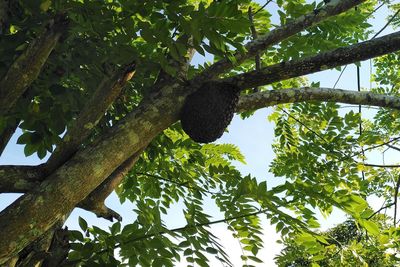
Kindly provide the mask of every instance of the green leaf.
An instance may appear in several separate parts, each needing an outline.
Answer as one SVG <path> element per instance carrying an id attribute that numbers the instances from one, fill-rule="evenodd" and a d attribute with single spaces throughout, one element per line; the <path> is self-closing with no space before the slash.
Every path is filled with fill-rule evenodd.
<path id="1" fill-rule="evenodd" d="M 218 249 L 217 251 L 216 249 L 211 247 L 207 247 L 206 249 L 206 253 L 207 252 L 211 254 L 217 254 L 218 253 Z"/>
<path id="2" fill-rule="evenodd" d="M 80 228 L 84 231 L 86 231 L 88 227 L 88 224 L 87 223 L 83 218 L 79 216 L 78 220 Z"/>
<path id="3" fill-rule="evenodd" d="M 27 144 L 24 148 L 24 152 L 25 156 L 29 156 L 36 152 L 37 150 L 37 145 L 31 144 Z"/>
<path id="4" fill-rule="evenodd" d="M 379 227 L 378 226 L 375 222 L 368 220 L 362 220 L 360 222 L 364 228 L 369 232 L 367 233 L 374 235 L 374 236 L 378 236 L 380 233 Z"/>
<path id="5" fill-rule="evenodd" d="M 31 134 L 30 132 L 26 132 L 22 134 L 17 140 L 17 144 L 29 144 L 31 141 Z"/>

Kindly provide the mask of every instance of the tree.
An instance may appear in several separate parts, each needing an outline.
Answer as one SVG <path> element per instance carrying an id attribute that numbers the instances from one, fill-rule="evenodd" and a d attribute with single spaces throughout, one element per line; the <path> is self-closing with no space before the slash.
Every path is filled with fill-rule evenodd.
<path id="1" fill-rule="evenodd" d="M 19 192 L 25 194 L 0 213 L 0 264 L 58 266 L 73 264 L 113 266 L 127 262 L 131 265 L 171 266 L 182 257 L 195 264 L 207 267 L 207 255 L 212 254 L 228 265 L 229 259 L 207 226 L 224 221 L 244 246 L 244 261 L 259 261 L 256 255 L 262 245 L 260 216 L 265 214 L 284 236 L 296 232 L 312 232 L 318 225 L 313 208 L 318 208 L 328 215 L 334 206 L 348 213 L 372 234 L 385 236 L 369 218 L 374 212 L 365 200 L 370 194 L 397 201 L 398 184 L 392 187 L 393 178 L 398 176 L 396 168 L 388 170 L 365 162 L 365 152 L 383 147 L 398 148 L 399 71 L 400 32 L 368 39 L 371 26 L 367 21 L 383 3 L 395 11 L 399 7 L 387 1 L 337 0 L 314 3 L 302 1 L 275 1 L 282 26 L 272 27 L 269 9 L 247 0 L 217 1 L 106 1 L 100 4 L 93 1 L 24 1 L 0 1 L 1 27 L 0 109 L 1 151 L 18 127 L 24 131 L 18 139 L 27 156 L 36 153 L 41 158 L 51 152 L 47 163 L 37 166 L 0 166 L 0 192 Z M 270 168 L 273 175 L 287 178 L 284 184 L 272 188 L 250 176 L 243 177 L 232 164 L 233 160 L 244 161 L 234 144 L 197 144 L 183 132 L 179 123 L 180 111 L 188 95 L 202 88 L 202 83 L 210 80 L 220 80 L 242 90 L 236 111 L 246 117 L 260 107 L 277 106 L 271 118 L 276 124 L 274 148 L 276 157 Z M 308 82 L 301 76 L 374 58 L 376 86 L 367 92 L 322 88 Z M 81 207 L 109 220 L 122 218 L 104 204 L 104 199 L 115 189 L 122 200 L 133 201 L 136 206 L 137 220 L 123 229 L 117 221 L 108 232 L 80 221 L 84 234 L 60 228 L 74 207 Z M 170 205 L 179 201 L 184 203 L 187 226 L 168 230 L 162 220 Z M 373 120 L 361 120 L 360 114 L 351 111 L 342 116 L 338 102 L 381 107 Z M 211 197 L 224 215 L 224 220 L 214 221 L 201 208 L 205 197 Z M 214 55 L 214 63 L 196 67 L 190 64 L 194 53 Z M 400 23 L 396 12 L 389 20 L 394 26 Z"/>
<path id="2" fill-rule="evenodd" d="M 318 240 L 306 235 L 299 235 L 295 237 L 284 239 L 285 248 L 281 252 L 276 258 L 277 266 L 293 266 L 291 267 L 307 266 L 395 266 L 398 261 L 393 254 L 388 252 L 384 246 L 380 246 L 380 242 L 374 236 L 370 236 L 359 227 L 354 220 L 348 220 L 337 226 L 319 234 L 329 241 L 325 243 L 318 242 Z M 384 216 L 373 219 L 382 229 L 388 230 L 387 223 Z"/>

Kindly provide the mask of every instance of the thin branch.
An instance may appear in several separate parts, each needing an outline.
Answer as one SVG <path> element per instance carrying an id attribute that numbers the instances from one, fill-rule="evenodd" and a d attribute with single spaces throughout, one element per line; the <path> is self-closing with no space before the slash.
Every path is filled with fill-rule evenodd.
<path id="1" fill-rule="evenodd" d="M 252 35 L 253 40 L 255 40 L 259 37 L 258 36 L 254 23 L 253 17 L 252 10 L 251 6 L 249 6 L 248 11 L 248 15 L 250 24 L 250 28 Z M 262 70 L 261 69 L 261 64 L 260 55 L 258 51 L 255 55 L 255 69 L 258 71 Z M 259 91 L 257 87 L 253 87 L 253 92 L 257 92 Z M 268 2 L 267 3 L 268 5 Z"/>
<path id="2" fill-rule="evenodd" d="M 400 12 L 400 8 L 387 22 L 372 38 L 375 38 L 387 28 L 399 13 Z"/>
<path id="3" fill-rule="evenodd" d="M 397 212 L 397 208 L 398 196 L 400 184 L 400 174 L 397 180 L 395 189 L 394 198 L 394 217 L 393 219 L 394 223 L 394 227 L 396 227 Z"/>
<path id="4" fill-rule="evenodd" d="M 396 14 L 389 20 L 389 22 L 380 29 L 371 39 L 373 39 L 377 37 L 392 21 L 395 18 Z M 347 65 L 341 70 L 340 74 L 337 79 L 333 87 L 334 88 L 336 88 L 336 86 L 340 80 L 342 76 L 348 65 Z M 383 3 L 375 9 L 369 14 L 366 16 L 369 17 L 384 5 L 384 3 Z M 359 66 L 357 66 L 357 69 L 359 73 Z"/>
<path id="5" fill-rule="evenodd" d="M 255 15 L 265 8 L 268 4 L 272 2 L 272 0 L 268 0 L 267 2 L 256 11 L 255 11 L 253 15 Z"/>
<path id="6" fill-rule="evenodd" d="M 392 204 L 389 204 L 385 206 L 382 207 L 376 211 L 371 215 L 367 218 L 367 220 L 371 219 L 373 217 L 377 214 L 381 212 L 381 211 L 389 208 L 393 206 L 394 205 L 396 204 L 394 203 L 390 203 Z"/>
<path id="7" fill-rule="evenodd" d="M 357 108 L 360 106 L 358 105 L 349 105 L 345 106 L 341 106 L 337 108 L 342 109 L 350 108 L 352 109 Z M 377 110 L 381 109 L 378 107 L 374 107 L 370 106 L 366 108 L 370 109 L 374 109 Z"/>
<path id="8" fill-rule="evenodd" d="M 25 91 L 28 87 L 38 76 L 43 66 L 62 35 L 65 31 L 67 23 L 66 17 L 63 15 L 58 15 L 47 24 L 43 33 L 35 40 L 27 48 L 16 60 L 10 67 L 7 73 L 0 81 L 0 116 L 2 117 L 7 115 L 15 105 L 18 99 Z"/>
<path id="9" fill-rule="evenodd" d="M 364 163 L 360 162 L 359 164 L 361 164 L 365 166 L 373 167 L 384 168 L 399 168 L 400 166 L 400 165 L 390 165 L 378 164 L 374 164 Z"/>
<path id="10" fill-rule="evenodd" d="M 261 71 L 252 71 L 227 78 L 223 80 L 232 83 L 243 89 L 251 88 L 256 86 L 266 85 L 275 82 L 304 75 L 326 70 L 358 61 L 361 61 L 380 56 L 400 50 L 400 31 L 378 38 L 345 47 L 338 48 L 331 51 L 321 53 L 315 56 L 280 63 L 263 68 Z"/>
<path id="11" fill-rule="evenodd" d="M 381 144 L 376 145 L 368 147 L 369 148 L 364 149 L 364 152 L 367 151 L 375 149 L 383 146 L 387 146 L 394 142 L 396 142 L 400 140 L 400 137 L 395 137 L 397 138 L 393 138 L 388 141 Z M 355 156 L 361 153 L 362 152 L 357 152 L 357 154 L 353 154 L 352 156 Z"/>
<path id="12" fill-rule="evenodd" d="M 319 9 L 313 11 L 290 22 L 285 25 L 276 28 L 264 35 L 246 45 L 246 53 L 237 52 L 235 55 L 235 64 L 239 64 L 248 59 L 256 55 L 256 53 L 260 52 L 271 46 L 280 42 L 283 40 L 319 23 L 333 16 L 337 15 L 346 11 L 365 1 L 366 0 L 331 0 L 328 4 L 323 6 Z M 232 61 L 226 59 L 222 59 L 211 66 L 193 80 L 193 84 L 196 84 L 202 81 L 214 78 L 234 67 Z"/>
<path id="13" fill-rule="evenodd" d="M 391 143 L 396 142 L 399 140 L 400 140 L 400 137 L 395 137 L 397 138 L 393 138 L 388 141 L 381 143 L 383 144 L 374 145 L 364 149 L 361 151 L 359 151 L 347 156 L 340 159 L 338 160 L 342 161 L 346 159 L 349 159 L 357 156 L 368 151 L 385 146 L 386 146 Z"/>
<path id="14" fill-rule="evenodd" d="M 267 208 L 265 209 L 261 209 L 257 211 L 249 213 L 241 214 L 237 216 L 233 216 L 226 218 L 218 220 L 201 223 L 200 223 L 193 225 L 186 225 L 186 226 L 158 232 L 145 235 L 135 238 L 129 240 L 123 243 L 115 244 L 114 249 L 126 244 L 136 242 L 141 240 L 146 239 L 159 235 L 167 234 L 173 232 L 181 232 L 190 229 L 207 226 L 213 225 L 215 224 L 226 223 L 230 221 L 254 216 L 265 213 L 270 209 Z M 99 252 L 98 253 L 106 252 L 108 250 L 106 249 Z"/>
<path id="15" fill-rule="evenodd" d="M 400 148 L 397 147 L 393 145 L 389 144 L 387 144 L 388 147 L 400 152 Z"/>

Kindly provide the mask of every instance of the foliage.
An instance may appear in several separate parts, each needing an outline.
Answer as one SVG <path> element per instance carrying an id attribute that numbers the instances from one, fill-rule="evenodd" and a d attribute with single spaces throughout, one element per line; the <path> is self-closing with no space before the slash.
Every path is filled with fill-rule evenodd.
<path id="1" fill-rule="evenodd" d="M 301 234 L 283 239 L 284 248 L 281 252 L 275 259 L 278 266 L 292 267 L 309 266 L 381 266 L 395 266 L 399 260 L 395 255 L 377 236 L 369 235 L 353 220 L 348 220 L 330 229 L 320 233 L 320 237 L 323 236 L 327 242 L 321 242 L 320 239 L 316 239 L 309 235 L 305 234 Z M 386 223 L 387 218 L 381 216 L 374 220 L 387 234 L 391 231 Z"/>
<path id="2" fill-rule="evenodd" d="M 263 246 L 262 231 L 262 218 L 267 218 L 282 236 L 286 248 L 276 260 L 282 266 L 348 266 L 366 262 L 371 266 L 392 266 L 394 259 L 383 254 L 389 248 L 398 249 L 398 229 L 382 220 L 372 220 L 374 212 L 368 202 L 369 196 L 378 196 L 390 202 L 396 194 L 395 183 L 399 174 L 397 169 L 377 168 L 364 164 L 367 158 L 365 152 L 380 147 L 385 142 L 395 145 L 400 135 L 400 123 L 397 111 L 382 108 L 371 117 L 366 118 L 333 102 L 309 102 L 277 106 L 268 119 L 275 124 L 273 146 L 275 156 L 269 171 L 284 182 L 272 188 L 266 181 L 239 172 L 237 163 L 245 164 L 245 158 L 235 145 L 218 143 L 202 145 L 194 142 L 183 132 L 179 123 L 172 125 L 151 142 L 136 164 L 116 190 L 121 202 L 129 201 L 134 204 L 135 221 L 125 225 L 117 221 L 107 230 L 90 225 L 82 218 L 78 221 L 82 231 L 70 231 L 71 249 L 67 259 L 80 266 L 173 266 L 184 260 L 191 266 L 209 266 L 210 257 L 216 257 L 223 265 L 232 266 L 228 255 L 210 228 L 215 219 L 205 210 L 205 202 L 211 202 L 217 207 L 227 228 L 241 243 L 243 264 L 248 267 L 261 262 L 258 253 Z M 120 121 L 151 93 L 160 76 L 179 77 L 180 73 L 175 63 L 183 63 L 192 48 L 197 52 L 196 57 L 234 60 L 234 51 L 246 51 L 246 44 L 251 38 L 247 11 L 250 4 L 256 11 L 262 5 L 248 0 L 204 1 L 199 0 L 149 1 L 110 0 L 101 2 L 86 0 L 16 0 L 10 11 L 12 16 L 0 39 L 0 77 L 4 76 L 11 64 L 42 30 L 43 23 L 59 13 L 66 13 L 70 21 L 68 33 L 51 54 L 42 72 L 20 99 L 14 112 L 0 119 L 0 132 L 17 124 L 22 131 L 17 143 L 23 145 L 26 157 L 36 153 L 40 159 L 52 152 L 65 132 L 76 120 L 78 115 L 102 80 L 110 77 L 113 71 L 133 61 L 137 62 L 136 74 L 99 122 L 91 136 L 80 147 L 85 146 Z M 373 30 L 368 21 L 377 5 L 377 1 L 368 1 L 357 8 L 332 18 L 288 38 L 261 54 L 261 62 L 264 66 L 312 55 L 365 40 Z M 269 32 L 273 27 L 271 19 L 275 15 L 283 25 L 325 4 L 321 1 L 277 0 L 273 8 L 264 8 L 254 15 L 254 24 L 260 35 Z M 400 53 L 393 53 L 374 60 L 376 70 L 373 78 L 377 86 L 370 91 L 399 96 Z M 326 232 L 318 232 L 317 210 L 328 217 L 335 207 L 347 213 L 353 219 Z M 175 229 L 168 228 L 164 219 L 174 205 L 181 205 L 186 225 Z M 259 90 L 280 89 L 310 85 L 306 78 L 300 77 L 278 82 Z M 250 59 L 221 75 L 228 76 L 255 69 L 254 59 Z M 191 65 L 186 78 L 191 78 L 212 63 L 206 62 L 197 66 Z"/>

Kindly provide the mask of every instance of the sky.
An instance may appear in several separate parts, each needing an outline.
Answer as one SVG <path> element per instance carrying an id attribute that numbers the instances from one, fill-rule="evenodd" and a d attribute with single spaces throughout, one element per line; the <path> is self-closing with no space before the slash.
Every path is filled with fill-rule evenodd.
<path id="1" fill-rule="evenodd" d="M 273 132 L 274 125 L 267 118 L 274 108 L 266 108 L 258 110 L 252 117 L 245 120 L 235 116 L 226 133 L 216 142 L 221 143 L 231 143 L 237 145 L 245 156 L 247 165 L 237 163 L 238 168 L 244 176 L 250 173 L 260 181 L 266 180 L 269 188 L 284 182 L 283 178 L 274 177 L 268 170 L 274 155 L 271 146 L 274 137 Z M 24 157 L 23 146 L 16 144 L 16 140 L 21 132 L 16 132 L 0 159 L 0 165 L 10 164 L 27 165 L 36 165 L 48 159 L 39 160 L 36 156 Z M 283 248 L 275 242 L 280 238 L 275 231 L 275 226 L 271 226 L 267 221 L 263 220 L 265 247 L 259 253 L 258 257 L 265 262 L 257 266 L 275 266 L 273 258 Z M 241 266 L 242 262 L 240 258 L 242 252 L 238 241 L 234 239 L 223 223 L 211 226 L 211 231 L 220 238 L 222 244 L 226 247 L 234 266 Z M 90 225 L 95 225 L 105 229 L 112 224 L 107 220 L 97 218 L 92 213 L 76 208 L 66 223 L 69 229 L 79 229 L 77 217 L 82 216 Z M 134 206 L 130 203 L 121 204 L 114 192 L 106 201 L 106 205 L 123 215 L 123 225 L 136 220 L 132 210 Z M 351 90 L 357 90 L 356 69 L 354 65 L 349 65 L 346 69 L 336 88 Z M 339 75 L 339 71 L 326 71 L 308 76 L 311 81 L 321 81 L 321 87 L 333 87 Z M 185 226 L 181 204 L 172 207 L 170 214 L 165 219 L 169 228 Z M 326 229 L 343 221 L 346 215 L 336 209 L 328 219 L 320 216 L 322 229 Z M 362 63 L 361 72 L 361 86 L 368 89 L 370 85 L 370 65 L 368 61 Z M 0 194 L 0 210 L 4 209 L 20 195 L 17 194 Z M 205 209 L 215 216 L 216 220 L 222 218 L 222 214 L 218 213 L 212 204 L 208 203 Z M 377 30 L 386 23 L 381 19 L 374 22 Z M 379 208 L 381 203 L 378 199 L 372 203 L 375 209 Z M 374 111 L 363 109 L 364 116 L 369 116 Z M 193 64 L 200 64 L 204 59 L 196 57 Z M 222 266 L 218 261 L 212 260 L 211 266 Z M 383 8 L 377 16 L 381 17 L 388 11 Z M 389 33 L 390 29 L 380 34 L 383 35 Z M 178 266 L 187 266 L 184 262 Z M 373 157 L 372 160 L 380 160 Z"/>

